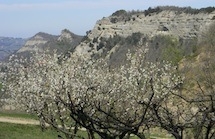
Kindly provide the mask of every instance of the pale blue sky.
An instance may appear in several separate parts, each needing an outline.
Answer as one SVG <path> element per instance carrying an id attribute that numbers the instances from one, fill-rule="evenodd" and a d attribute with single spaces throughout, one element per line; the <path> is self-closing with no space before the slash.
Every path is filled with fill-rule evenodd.
<path id="1" fill-rule="evenodd" d="M 75 33 L 81 35 L 85 35 L 86 31 L 92 29 L 95 24 L 97 20 L 110 15 L 117 10 L 123 9 L 128 10 L 144 10 L 149 8 L 147 7 L 153 7 L 165 5 L 183 6 L 190 6 L 194 8 L 199 8 L 211 6 L 215 6 L 215 0 L 0 0 L 0 36 L 17 37 L 30 37 L 41 31 L 49 33 L 55 35 L 59 35 L 61 31 L 66 28 Z"/>

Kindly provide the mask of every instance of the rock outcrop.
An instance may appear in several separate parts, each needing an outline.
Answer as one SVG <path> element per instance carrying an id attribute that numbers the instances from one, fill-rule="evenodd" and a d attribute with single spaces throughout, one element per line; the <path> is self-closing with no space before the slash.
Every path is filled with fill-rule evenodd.
<path id="1" fill-rule="evenodd" d="M 205 31 L 210 24 L 215 21 L 215 11 L 206 12 L 202 12 L 201 10 L 197 13 L 187 12 L 174 10 L 168 9 L 170 10 L 161 10 L 158 12 L 153 12 L 149 13 L 143 12 L 128 12 L 118 11 L 118 13 L 122 12 L 121 16 L 114 13 L 114 14 L 108 17 L 104 17 L 103 19 L 97 21 L 94 27 L 89 33 L 87 37 L 86 41 L 82 42 L 76 49 L 76 53 L 82 54 L 91 55 L 97 51 L 96 49 L 99 44 L 92 41 L 96 38 L 99 42 L 102 38 L 109 38 L 118 35 L 124 37 L 130 36 L 134 33 L 139 32 L 150 38 L 157 35 L 167 35 L 174 36 L 178 38 L 187 39 L 197 38 L 201 36 L 203 31 Z"/>
<path id="2" fill-rule="evenodd" d="M 44 48 L 42 47 L 46 47 L 46 45 L 48 42 L 56 40 L 59 37 L 57 36 L 51 35 L 46 33 L 40 32 L 38 33 L 28 40 L 27 41 L 22 48 L 17 51 L 17 53 L 20 53 L 28 51 L 37 52 L 38 52 Z"/>
<path id="3" fill-rule="evenodd" d="M 81 42 L 82 36 L 79 36 L 74 34 L 68 30 L 67 29 L 63 29 L 65 30 L 62 30 L 61 35 L 57 36 L 41 32 L 38 33 L 28 40 L 27 41 L 22 48 L 17 51 L 17 54 L 23 53 L 39 52 L 39 53 L 45 51 L 43 50 L 47 50 L 51 51 L 55 50 L 60 53 L 68 52 L 68 51 L 72 50 Z"/>
<path id="4" fill-rule="evenodd" d="M 168 34 L 185 38 L 194 37 L 196 37 L 199 33 L 201 31 L 208 25 L 214 21 L 215 13 L 215 11 L 210 13 L 186 14 L 188 13 L 179 13 L 176 11 L 171 11 L 167 10 L 169 11 L 163 11 L 159 13 L 153 13 L 149 15 L 145 15 L 144 13 L 133 14 L 129 19 L 129 21 L 125 20 L 120 20 L 115 22 L 111 21 L 114 19 L 116 20 L 119 18 L 116 16 L 112 16 L 104 18 L 98 21 L 95 26 L 91 33 L 90 35 L 89 33 L 89 38 L 93 38 L 98 36 L 101 35 L 104 37 L 109 37 L 114 35 L 115 34 L 126 37 L 127 36 L 131 35 L 132 33 L 139 32 L 148 35 L 156 35 L 161 33 L 165 33 Z"/>
<path id="5" fill-rule="evenodd" d="M 72 42 L 75 38 L 77 35 L 73 34 L 73 33 L 66 29 L 62 30 L 60 37 L 56 40 L 61 41 L 67 41 Z"/>

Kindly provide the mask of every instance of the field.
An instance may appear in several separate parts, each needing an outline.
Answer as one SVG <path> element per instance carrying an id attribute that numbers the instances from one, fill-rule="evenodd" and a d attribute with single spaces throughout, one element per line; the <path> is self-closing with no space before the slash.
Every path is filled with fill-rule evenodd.
<path id="1" fill-rule="evenodd" d="M 40 127 L 37 125 L 24 125 L 20 124 L 4 123 L 0 123 L 0 139 L 57 139 L 57 132 L 54 131 L 50 129 L 45 132 L 42 132 Z"/>
<path id="2" fill-rule="evenodd" d="M 35 124 L 34 125 L 30 124 L 21 124 L 4 122 L 0 122 L 0 139 L 57 139 L 57 137 L 59 134 L 59 133 L 51 128 L 49 128 L 43 132 L 42 131 L 39 125 Z M 35 116 L 23 113 L 11 112 L 0 112 L 0 119 L 3 118 L 11 119 L 19 121 L 29 121 L 38 119 Z M 162 133 L 161 131 L 157 130 L 150 134 L 148 138 L 151 139 L 172 139 L 171 137 L 167 137 L 166 134 L 167 133 Z M 79 131 L 79 134 L 85 137 L 86 137 L 86 132 L 84 131 Z M 136 137 L 132 137 L 132 139 L 136 139 Z M 159 133 L 159 134 L 156 133 L 160 132 Z"/>

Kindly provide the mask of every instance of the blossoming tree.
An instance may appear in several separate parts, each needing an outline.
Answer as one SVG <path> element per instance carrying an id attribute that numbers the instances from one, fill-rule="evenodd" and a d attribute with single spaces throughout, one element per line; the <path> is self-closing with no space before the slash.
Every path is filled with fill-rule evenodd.
<path id="1" fill-rule="evenodd" d="M 55 53 L 53 56 L 44 54 L 30 60 L 27 64 L 26 60 L 16 61 L 9 66 L 10 71 L 7 75 L 5 85 L 7 91 L 11 96 L 16 104 L 25 109 L 29 112 L 36 113 L 40 119 L 43 128 L 46 122 L 60 132 L 64 133 L 67 138 L 81 137 L 77 133 L 79 129 L 86 128 L 89 138 L 95 138 L 95 133 L 101 137 L 106 139 L 123 138 L 128 137 L 133 134 L 142 139 L 145 139 L 144 131 L 149 128 L 156 125 L 151 108 L 156 104 L 158 105 L 167 99 L 170 94 L 178 91 L 176 88 L 182 81 L 181 77 L 176 74 L 176 68 L 167 63 L 147 63 L 144 59 L 144 52 L 139 52 L 133 54 L 127 53 L 128 60 L 127 64 L 115 69 L 110 69 L 108 64 L 102 59 L 94 60 L 73 54 L 68 58 L 59 58 Z"/>

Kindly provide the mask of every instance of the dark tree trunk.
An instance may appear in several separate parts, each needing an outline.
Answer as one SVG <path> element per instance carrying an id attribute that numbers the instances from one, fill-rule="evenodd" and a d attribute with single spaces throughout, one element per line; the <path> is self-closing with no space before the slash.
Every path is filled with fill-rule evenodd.
<path id="1" fill-rule="evenodd" d="M 145 135 L 140 133 L 137 133 L 136 136 L 137 136 L 141 139 L 146 139 Z"/>
<path id="2" fill-rule="evenodd" d="M 206 130 L 205 139 L 210 139 L 214 137 L 210 137 L 210 133 L 212 129 L 213 125 L 212 121 L 211 120 L 209 124 L 206 128 Z M 212 134 L 211 136 L 213 136 Z"/>
<path id="3" fill-rule="evenodd" d="M 95 137 L 93 131 L 89 130 L 87 130 L 88 135 L 88 139 L 95 139 Z"/>
<path id="4" fill-rule="evenodd" d="M 175 139 L 182 139 L 184 138 L 180 135 L 174 135 Z"/>
<path id="5" fill-rule="evenodd" d="M 183 139 L 183 133 L 181 131 L 181 134 L 177 132 L 175 132 L 171 134 L 176 138 L 174 139 Z"/>

